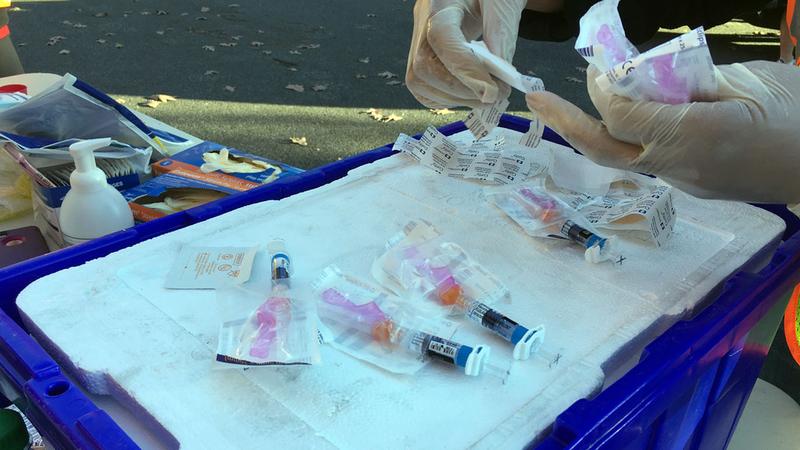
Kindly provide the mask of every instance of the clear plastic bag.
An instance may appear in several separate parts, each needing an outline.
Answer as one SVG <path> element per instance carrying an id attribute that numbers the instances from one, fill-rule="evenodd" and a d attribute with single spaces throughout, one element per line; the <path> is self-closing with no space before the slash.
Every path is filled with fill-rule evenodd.
<path id="1" fill-rule="evenodd" d="M 618 12 L 618 5 L 620 0 L 603 0 L 594 4 L 579 21 L 580 31 L 575 43 L 575 50 L 590 63 L 594 65 L 604 72 L 625 61 L 630 60 L 639 55 L 638 49 L 626 38 L 622 22 Z"/>
<path id="2" fill-rule="evenodd" d="M 360 279 L 343 274 L 335 265 L 324 270 L 313 286 L 321 324 L 320 329 L 324 341 L 347 354 L 394 373 L 413 375 L 429 361 L 412 350 L 410 339 L 418 331 L 448 339 L 456 330 L 456 324 L 446 320 L 425 317 L 417 311 L 376 287 Z"/>
<path id="3" fill-rule="evenodd" d="M 137 118 L 133 113 L 68 73 L 60 82 L 22 103 L 0 112 L 0 137 L 13 141 L 24 152 L 38 156 L 69 160 L 68 146 L 77 140 L 110 137 L 115 142 L 113 147 L 97 152 L 98 158 L 129 158 L 134 160 L 139 172 L 147 172 L 151 153 L 160 148 L 154 139 L 156 135 Z"/>
<path id="4" fill-rule="evenodd" d="M 584 257 L 588 262 L 597 263 L 608 260 L 621 261 L 616 236 L 603 237 L 596 233 L 585 218 L 563 200 L 551 194 L 538 185 L 525 184 L 486 189 L 485 197 L 500 209 L 522 228 L 528 235 L 535 237 L 570 240 L 585 249 Z M 590 198 L 583 196 L 583 202 L 591 202 Z"/>
<path id="5" fill-rule="evenodd" d="M 373 265 L 373 275 L 386 286 L 391 286 L 401 297 L 419 297 L 424 299 L 424 304 L 436 306 L 439 315 L 443 312 L 464 317 L 474 323 L 495 333 L 515 345 L 514 354 L 515 359 L 526 359 L 539 348 L 544 337 L 544 325 L 530 329 L 516 322 L 492 306 L 501 300 L 509 298 L 509 290 L 489 272 L 469 257 L 461 247 L 451 242 L 442 242 L 434 228 L 424 221 L 413 221 L 406 225 L 404 231 L 389 243 L 387 250 Z"/>
<path id="6" fill-rule="evenodd" d="M 260 300 L 261 304 L 244 319 L 233 320 L 222 323 L 220 329 L 216 361 L 226 367 L 293 365 L 311 365 L 320 363 L 319 340 L 317 329 L 317 318 L 312 300 L 293 298 L 290 290 L 275 290 L 264 300 L 264 292 L 247 285 L 218 289 L 217 294 L 222 304 L 251 304 Z"/>
<path id="7" fill-rule="evenodd" d="M 602 0 L 591 7 L 580 21 L 580 32 L 575 45 L 576 50 L 589 62 L 604 72 L 596 79 L 600 88 L 635 100 L 648 100 L 671 104 L 676 104 L 694 101 L 712 101 L 716 99 L 718 86 L 714 66 L 702 27 L 679 36 L 644 53 L 640 54 L 626 37 L 617 8 L 620 0 Z"/>
<path id="8" fill-rule="evenodd" d="M 508 289 L 491 273 L 468 256 L 464 250 L 455 243 L 442 241 L 434 227 L 423 221 L 413 221 L 406 225 L 404 231 L 389 242 L 386 252 L 374 262 L 372 271 L 375 278 L 385 286 L 403 297 L 412 298 L 416 297 L 423 298 L 454 313 L 462 312 L 466 299 L 478 300 L 489 305 L 509 296 Z"/>

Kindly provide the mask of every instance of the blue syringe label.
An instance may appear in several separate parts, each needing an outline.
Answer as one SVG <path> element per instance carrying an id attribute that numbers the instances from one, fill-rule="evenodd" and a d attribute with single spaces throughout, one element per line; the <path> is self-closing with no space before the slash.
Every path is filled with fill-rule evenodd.
<path id="1" fill-rule="evenodd" d="M 492 309 L 486 304 L 479 302 L 475 302 L 466 313 L 469 319 L 494 332 L 509 341 L 512 341 L 513 332 L 519 324 L 502 314 Z"/>

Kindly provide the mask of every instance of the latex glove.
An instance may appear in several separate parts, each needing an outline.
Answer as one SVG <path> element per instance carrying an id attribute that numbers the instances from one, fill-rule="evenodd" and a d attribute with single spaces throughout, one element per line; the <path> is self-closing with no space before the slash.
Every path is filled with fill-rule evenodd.
<path id="1" fill-rule="evenodd" d="M 540 114 L 543 120 L 576 148 L 601 165 L 657 175 L 677 187 L 698 197 L 760 202 L 793 203 L 800 201 L 800 75 L 797 68 L 777 63 L 756 61 L 717 67 L 720 101 L 670 105 L 646 101 L 635 101 L 600 91 L 594 81 L 599 73 L 593 66 L 586 72 L 590 97 L 606 123 L 600 122 L 554 94 L 546 92 L 528 94 L 528 107 Z"/>
<path id="2" fill-rule="evenodd" d="M 510 62 L 514 55 L 521 14 L 528 0 L 417 0 L 414 9 L 414 26 L 406 73 L 406 84 L 417 100 L 428 107 L 437 108 L 460 106 L 478 107 L 483 103 L 492 103 L 509 95 L 511 89 L 502 82 L 495 81 L 479 59 L 474 56 L 466 44 L 482 36 L 488 48 L 495 54 Z"/>

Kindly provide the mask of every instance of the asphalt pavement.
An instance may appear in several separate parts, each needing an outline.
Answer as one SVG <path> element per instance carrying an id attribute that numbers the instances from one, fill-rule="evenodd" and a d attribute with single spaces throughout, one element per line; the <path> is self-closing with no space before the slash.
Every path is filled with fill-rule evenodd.
<path id="1" fill-rule="evenodd" d="M 436 115 L 417 103 L 402 83 L 412 27 L 413 1 L 391 0 L 306 0 L 284 1 L 232 0 L 221 1 L 52 1 L 17 1 L 10 13 L 13 37 L 27 72 L 71 73 L 132 107 L 197 136 L 308 168 L 393 141 L 399 133 L 415 134 L 430 124 L 439 125 L 462 119 L 467 111 L 460 110 L 451 115 Z M 520 41 L 514 62 L 520 71 L 541 77 L 548 88 L 596 115 L 585 90 L 585 63 L 573 49 L 573 42 L 551 43 Z M 752 59 L 778 59 L 777 32 L 740 23 L 730 23 L 709 34 L 716 63 L 727 63 Z M 151 94 L 169 94 L 179 99 L 150 108 L 137 105 Z M 384 114 L 402 117 L 399 121 L 381 123 L 363 112 L 373 107 Z M 524 116 L 527 112 L 522 94 L 513 93 L 510 111 Z M 665 31 L 644 47 L 651 46 L 675 35 Z M 290 137 L 306 137 L 307 147 L 290 143 Z M 301 85 L 303 92 L 287 89 L 288 85 Z"/>

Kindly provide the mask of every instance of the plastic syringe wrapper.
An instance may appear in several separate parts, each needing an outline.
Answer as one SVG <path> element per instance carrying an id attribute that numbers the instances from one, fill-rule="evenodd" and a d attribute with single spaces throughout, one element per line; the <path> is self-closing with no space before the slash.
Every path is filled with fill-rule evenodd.
<path id="1" fill-rule="evenodd" d="M 256 303 L 261 300 L 260 305 L 245 318 L 225 322 L 221 325 L 216 360 L 224 367 L 302 365 L 320 364 L 319 339 L 317 329 L 318 321 L 313 301 L 293 297 L 290 289 L 275 288 L 268 294 L 246 286 L 237 286 L 218 290 L 217 294 L 221 303 Z"/>
<path id="2" fill-rule="evenodd" d="M 372 270 L 373 276 L 383 285 L 405 298 L 424 299 L 419 303 L 422 307 L 434 305 L 454 314 L 464 313 L 459 308 L 462 299 L 467 298 L 491 305 L 502 299 L 508 299 L 509 293 L 508 288 L 486 269 L 475 261 L 457 244 L 440 240 L 438 231 L 431 225 L 421 220 L 409 222 L 400 233 L 388 242 L 386 252 L 374 262 Z"/>
<path id="3" fill-rule="evenodd" d="M 603 72 L 596 80 L 601 89 L 636 100 L 648 100 L 671 104 L 677 104 L 695 101 L 716 101 L 718 87 L 715 69 L 702 26 L 641 54 L 625 36 L 618 10 L 619 0 L 602 0 L 592 6 L 580 20 L 580 33 L 576 41 L 575 48 L 585 59 Z"/>
<path id="4" fill-rule="evenodd" d="M 410 338 L 408 330 L 419 330 L 448 339 L 455 333 L 457 326 L 454 322 L 442 319 L 426 317 L 370 283 L 345 274 L 337 266 L 328 266 L 313 285 L 320 321 L 320 329 L 324 342 L 345 353 L 391 372 L 401 374 L 414 374 L 428 362 L 412 351 L 405 341 Z"/>
<path id="5" fill-rule="evenodd" d="M 621 262 L 616 236 L 604 237 L 597 233 L 586 219 L 575 209 L 563 200 L 548 192 L 541 186 L 533 183 L 485 189 L 486 198 L 493 203 L 522 228 L 529 235 L 533 237 L 548 238 L 569 240 L 581 246 L 584 250 L 585 259 L 590 262 L 597 263 L 608 260 Z"/>

